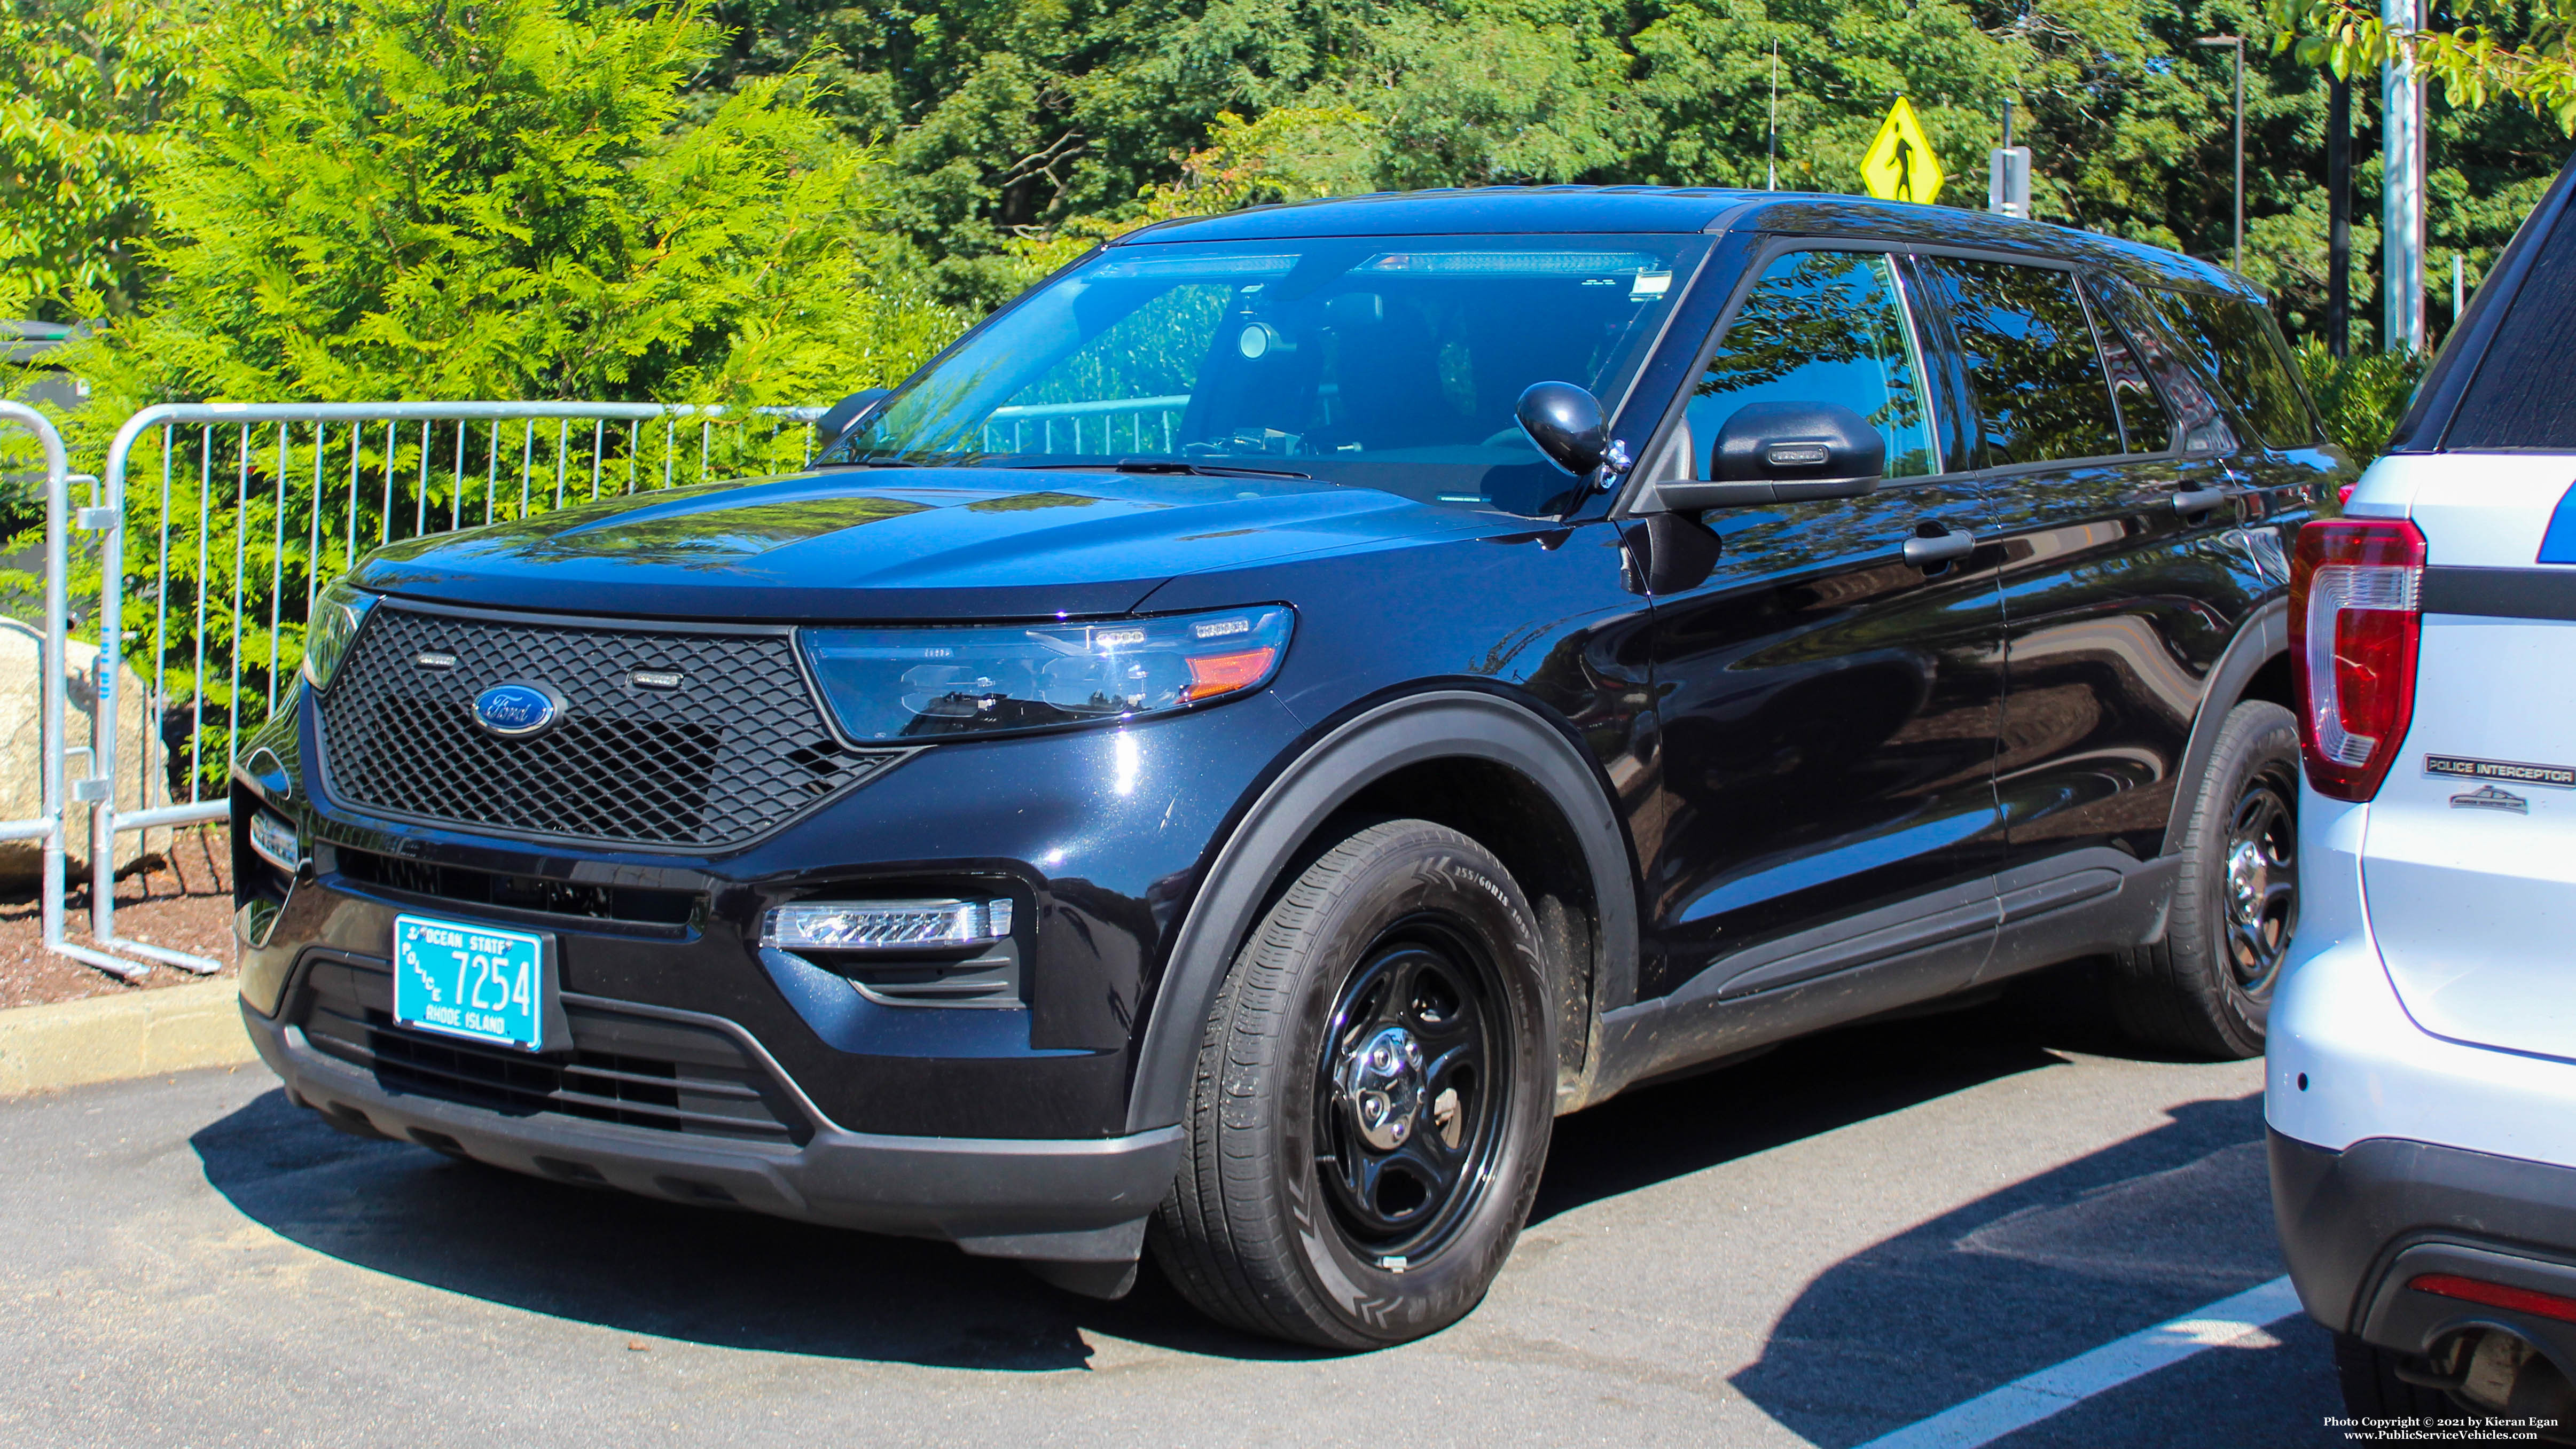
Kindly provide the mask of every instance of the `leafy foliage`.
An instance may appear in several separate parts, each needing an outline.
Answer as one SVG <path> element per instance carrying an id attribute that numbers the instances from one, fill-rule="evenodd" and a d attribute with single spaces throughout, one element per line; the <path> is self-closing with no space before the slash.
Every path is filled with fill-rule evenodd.
<path id="1" fill-rule="evenodd" d="M 805 402 L 829 390 L 898 379 L 954 321 L 899 285 L 880 286 L 867 244 L 875 155 L 851 146 L 789 92 L 796 73 L 748 82 L 696 126 L 674 126 L 683 87 L 717 41 L 696 5 L 577 12 L 540 0 L 287 0 L 228 8 L 202 34 L 198 82 L 144 189 L 162 224 L 143 252 L 160 274 L 153 305 L 74 353 L 73 361 L 113 403 L 163 398 L 349 399 L 391 396 Z"/>
<path id="2" fill-rule="evenodd" d="M 2365 464 L 2379 456 L 2406 411 L 2431 361 L 2426 355 L 2404 350 L 2384 352 L 2356 351 L 2341 359 L 2332 356 L 2321 340 L 2311 339 L 2298 349 L 2298 361 L 2308 389 L 2324 414 L 2331 438 L 2356 463 Z"/>
<path id="3" fill-rule="evenodd" d="M 1821 0 L 1644 0 L 1371 0 L 975 0 L 971 5 L 861 7 L 834 0 L 717 0 L 733 38 L 696 84 L 701 108 L 754 79 L 807 65 L 832 87 L 815 102 L 856 139 L 885 146 L 886 220 L 935 294 L 974 308 L 993 305 L 1057 262 L 1187 194 L 1213 210 L 1225 192 L 1256 201 L 1392 187 L 1543 182 L 1765 185 L 1776 59 L 1779 185 L 1856 192 L 1856 166 L 1893 94 L 1910 96 L 1951 178 L 1943 202 L 1976 207 L 2004 101 L 2016 102 L 2015 140 L 2034 148 L 2036 208 L 2043 217 L 2225 260 L 2231 220 L 2230 56 L 2192 44 L 2212 32 L 2267 33 L 2267 12 L 2246 0 Z M 2316 329 L 2326 303 L 2325 79 L 2310 55 L 2263 56 L 2257 45 L 2247 71 L 2248 275 L 2274 293 L 2293 334 Z M 2481 276 L 2563 158 L 2557 127 L 2523 106 L 2439 109 L 2431 121 L 2430 269 L 2438 280 L 2456 252 Z M 2365 343 L 2374 330 L 2376 89 L 2356 86 L 2355 320 Z M 2436 329 L 2450 311 L 2437 281 Z"/>
<path id="4" fill-rule="evenodd" d="M 187 94 L 190 28 L 202 9 L 196 0 L 22 0 L 0 13 L 0 310 L 17 317 L 48 311 L 68 321 L 61 301 L 73 292 L 87 293 L 107 312 L 128 310 L 140 282 L 138 245 L 149 233 L 153 213 L 139 190 L 158 144 L 160 125 Z"/>
<path id="5" fill-rule="evenodd" d="M 306 601 L 356 548 L 433 526 L 542 513 L 595 467 L 610 491 L 796 465 L 804 435 L 756 412 L 900 379 L 961 322 L 884 262 L 879 150 L 852 144 L 814 109 L 816 78 L 799 71 L 749 81 L 691 120 L 685 88 L 721 40 L 699 4 L 591 5 L 569 0 L 276 0 L 221 5 L 191 37 L 190 81 L 133 176 L 155 229 L 135 243 L 141 304 L 57 354 L 93 385 L 91 401 L 65 420 L 80 463 L 98 470 L 112 429 L 153 401 L 465 398 L 667 401 L 720 405 L 724 412 L 585 436 L 552 426 L 190 430 L 139 439 L 128 480 L 125 630 L 147 675 L 184 711 L 222 713 L 220 731 L 254 726 L 298 659 Z M 95 588 L 100 561 L 77 560 L 73 590 Z M 42 520 L 21 498 L 14 521 L 23 530 Z"/>
<path id="6" fill-rule="evenodd" d="M 2439 83 L 2453 104 L 2477 107 L 2508 96 L 2555 122 L 2563 133 L 2576 136 L 2576 8 L 2557 0 L 2457 0 L 2444 7 L 2451 27 L 2390 28 L 2377 5 L 2347 0 L 2271 0 L 2276 47 L 2343 77 L 2368 72 L 2396 59 L 2411 60 L 2427 78 Z"/>

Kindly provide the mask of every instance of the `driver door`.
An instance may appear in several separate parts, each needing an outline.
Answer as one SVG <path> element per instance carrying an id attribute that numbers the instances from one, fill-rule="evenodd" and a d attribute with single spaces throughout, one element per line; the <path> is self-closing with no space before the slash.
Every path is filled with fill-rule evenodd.
<path id="1" fill-rule="evenodd" d="M 1744 999 L 1872 967 L 1897 995 L 1913 1000 L 1966 984 L 1985 960 L 1995 926 L 1991 880 L 2005 843 L 1993 781 L 2003 693 L 2001 608 L 1992 549 L 1976 545 L 1989 513 L 1952 420 L 1936 415 L 1940 389 L 1907 304 L 1907 265 L 1885 252 L 1792 250 L 1770 259 L 1716 340 L 1678 424 L 1655 449 L 1671 468 L 1710 478 L 1709 444 L 1728 415 L 1753 401 L 1843 404 L 1873 422 L 1887 439 L 1885 481 L 1856 498 L 1707 511 L 1701 520 L 1722 546 L 1706 580 L 1655 599 L 1651 673 L 1660 711 L 1662 827 L 1647 860 L 1650 938 L 1640 996 L 1664 994 L 1709 972 L 1691 994 Z M 1658 532 L 1693 525 L 1649 519 Z"/>

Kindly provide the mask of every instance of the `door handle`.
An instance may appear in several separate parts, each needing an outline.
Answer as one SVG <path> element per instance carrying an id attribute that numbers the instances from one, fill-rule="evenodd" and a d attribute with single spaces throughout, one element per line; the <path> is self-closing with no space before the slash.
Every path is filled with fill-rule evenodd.
<path id="1" fill-rule="evenodd" d="M 1966 556 L 1974 550 L 1977 541 L 1971 531 L 1960 529 L 1933 535 L 1908 538 L 1903 544 L 1903 558 L 1907 564 L 1921 568 L 1929 568 Z"/>
<path id="2" fill-rule="evenodd" d="M 2231 490 L 2225 487 L 2177 491 L 2172 497 L 2176 512 L 2186 515 L 2213 510 L 2232 496 Z"/>

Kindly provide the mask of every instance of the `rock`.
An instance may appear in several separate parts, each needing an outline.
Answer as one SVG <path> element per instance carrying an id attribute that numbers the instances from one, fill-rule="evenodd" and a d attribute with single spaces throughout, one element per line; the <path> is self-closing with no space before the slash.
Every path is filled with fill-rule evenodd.
<path id="1" fill-rule="evenodd" d="M 30 820 L 42 817 L 42 632 L 15 620 L 0 619 L 0 820 Z M 144 681 L 130 666 L 121 668 L 118 683 L 119 810 L 138 810 L 172 803 L 152 723 L 155 716 Z M 68 748 L 76 751 L 90 746 L 98 654 L 96 646 L 72 641 L 67 647 L 69 697 L 65 718 Z M 0 887 L 30 889 L 41 880 L 42 840 L 0 840 Z M 119 834 L 114 858 L 119 871 L 168 850 L 172 832 L 167 827 Z M 74 809 L 65 845 L 72 872 L 88 871 L 88 811 Z M 137 769 L 146 746 L 152 747 L 152 769 Z M 76 764 L 66 768 L 66 787 L 79 772 Z"/>

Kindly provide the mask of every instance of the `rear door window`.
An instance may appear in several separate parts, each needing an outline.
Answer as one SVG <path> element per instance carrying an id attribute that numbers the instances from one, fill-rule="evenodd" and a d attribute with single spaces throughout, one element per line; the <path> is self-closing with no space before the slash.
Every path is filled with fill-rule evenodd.
<path id="1" fill-rule="evenodd" d="M 1925 257 L 1923 268 L 1939 289 L 1979 410 L 1989 467 L 2119 455 L 2124 450 L 2110 383 L 2071 272 L 1988 260 Z"/>
<path id="2" fill-rule="evenodd" d="M 2148 371 L 2119 329 L 2106 318 L 2098 318 L 2097 330 L 2127 451 L 2135 455 L 2168 452 L 2178 445 L 2172 414 L 2160 396 Z"/>
<path id="3" fill-rule="evenodd" d="M 1752 402 L 1838 403 L 1868 419 L 1886 438 L 1885 477 L 1925 476 L 1939 470 L 1920 354 L 1907 314 L 1892 257 L 1878 253 L 1796 251 L 1777 256 L 1756 280 L 1686 404 L 1684 430 L 1694 476 L 1710 476 L 1710 451 L 1718 430 L 1736 410 Z"/>
<path id="4" fill-rule="evenodd" d="M 2276 447 L 2303 447 L 2318 440 L 2315 425 L 2283 345 L 2262 306 L 2243 298 L 2155 289 L 2151 292 L 2196 364 L 2266 444 Z"/>
<path id="5" fill-rule="evenodd" d="M 2097 323 L 2108 339 L 2115 334 L 2127 344 L 2132 356 L 2143 364 L 2151 384 L 2156 384 L 2177 436 L 2173 446 L 2190 453 L 2231 453 L 2237 446 L 2222 413 L 2189 364 L 2177 354 L 2171 336 L 2136 287 L 2116 278 L 2095 273 L 2085 280 Z M 2125 393 L 2122 398 L 2131 452 L 2153 451 L 2153 439 L 2141 435 L 2137 418 L 2129 413 Z"/>

